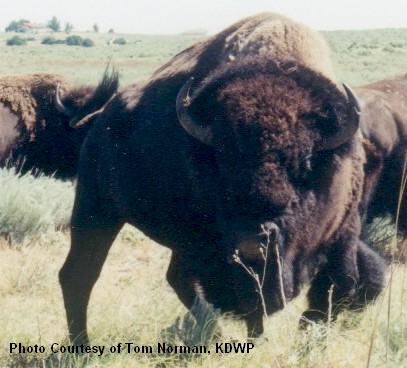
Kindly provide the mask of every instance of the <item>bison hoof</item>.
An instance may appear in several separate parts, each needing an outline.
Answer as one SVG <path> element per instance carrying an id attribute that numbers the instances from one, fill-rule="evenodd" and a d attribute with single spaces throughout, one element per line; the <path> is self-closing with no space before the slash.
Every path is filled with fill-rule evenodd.
<path id="1" fill-rule="evenodd" d="M 326 314 L 320 311 L 314 310 L 306 310 L 302 315 L 299 322 L 299 328 L 302 329 L 306 329 L 317 323 L 322 322 L 326 322 L 327 318 Z"/>
<path id="2" fill-rule="evenodd" d="M 253 343 L 257 346 L 260 346 L 269 342 L 269 338 L 264 336 L 265 335 L 261 335 L 261 336 L 255 338 L 251 337 L 248 337 L 246 342 Z"/>

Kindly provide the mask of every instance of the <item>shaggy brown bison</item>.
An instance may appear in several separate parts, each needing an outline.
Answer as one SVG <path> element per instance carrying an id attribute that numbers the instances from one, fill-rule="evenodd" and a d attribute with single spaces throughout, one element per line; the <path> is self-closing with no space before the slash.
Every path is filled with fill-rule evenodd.
<path id="1" fill-rule="evenodd" d="M 249 336 L 259 336 L 263 330 L 263 307 L 254 279 L 232 260 L 237 251 L 239 259 L 264 279 L 262 290 L 267 314 L 283 308 L 283 300 L 289 300 L 298 294 L 307 267 L 323 254 L 328 261 L 320 266 L 308 293 L 310 308 L 304 315 L 311 320 L 325 319 L 328 311 L 328 292 L 333 284 L 333 315 L 345 307 L 358 307 L 373 299 L 382 288 L 383 266 L 381 259 L 360 240 L 361 223 L 359 209 L 363 189 L 365 156 L 358 130 L 359 123 L 358 104 L 351 91 L 335 83 L 325 45 L 315 32 L 286 18 L 273 14 L 262 14 L 244 20 L 207 40 L 184 51 L 155 73 L 147 84 L 127 89 L 117 96 L 89 131 L 81 151 L 77 189 L 72 221 L 72 245 L 60 275 L 71 340 L 77 344 L 87 344 L 86 312 L 91 290 L 99 275 L 113 241 L 124 223 L 133 224 L 154 240 L 170 248 L 172 252 L 167 278 L 182 302 L 190 308 L 197 296 L 204 297 L 217 308 L 235 313 L 246 320 Z M 266 242 L 268 236 L 267 258 L 260 244 Z"/>
<path id="2" fill-rule="evenodd" d="M 46 174 L 54 174 L 58 177 L 69 178 L 76 175 L 80 147 L 89 127 L 74 129 L 69 125 L 82 125 L 102 111 L 104 106 L 117 91 L 118 87 L 118 77 L 115 71 L 109 72 L 107 69 L 98 87 L 81 87 L 75 88 L 67 84 L 64 80 L 57 76 L 48 74 L 37 74 L 26 76 L 0 77 L 0 165 L 16 166 L 23 172 L 36 168 Z"/>
<path id="3" fill-rule="evenodd" d="M 404 194 L 400 196 L 403 172 L 406 164 L 407 136 L 407 75 L 381 81 L 358 88 L 356 92 L 361 101 L 362 108 L 361 121 L 361 132 L 366 139 L 365 148 L 367 155 L 367 161 L 365 170 L 366 178 L 365 182 L 364 199 L 362 203 L 362 212 L 365 216 L 365 222 L 370 223 L 375 217 L 390 216 L 395 220 L 399 199 L 401 197 L 400 215 L 398 219 L 399 230 L 406 236 L 407 230 L 407 213 L 405 206 Z"/>

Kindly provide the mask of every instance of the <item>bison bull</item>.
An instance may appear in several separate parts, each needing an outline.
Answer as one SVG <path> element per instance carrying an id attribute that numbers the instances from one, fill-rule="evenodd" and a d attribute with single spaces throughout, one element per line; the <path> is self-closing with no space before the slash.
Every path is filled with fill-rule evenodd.
<path id="1" fill-rule="evenodd" d="M 168 281 L 184 304 L 190 308 L 198 294 L 224 311 L 232 311 L 246 320 L 249 336 L 259 336 L 263 331 L 263 307 L 253 279 L 230 259 L 238 252 L 240 260 L 264 278 L 263 290 L 266 312 L 271 313 L 283 307 L 283 294 L 288 301 L 299 293 L 306 268 L 322 255 L 328 260 L 319 266 L 308 295 L 310 306 L 304 317 L 314 320 L 326 319 L 328 309 L 328 292 L 333 284 L 332 300 L 334 315 L 346 306 L 358 307 L 373 299 L 382 288 L 383 266 L 381 259 L 360 240 L 361 221 L 359 210 L 363 189 L 365 156 L 358 130 L 359 122 L 358 104 L 352 92 L 335 83 L 325 45 L 316 33 L 301 25 L 274 14 L 262 14 L 241 21 L 217 35 L 184 51 L 156 72 L 147 84 L 130 88 L 119 94 L 91 128 L 81 151 L 78 182 L 71 228 L 72 240 L 70 252 L 60 272 L 60 276 L 71 339 L 76 344 L 87 343 L 86 312 L 90 294 L 116 235 L 124 223 L 133 224 L 154 240 L 170 248 L 172 256 L 167 275 Z M 270 242 L 265 267 L 259 244 L 267 238 Z M 283 268 L 279 274 L 279 262 Z"/>
<path id="2" fill-rule="evenodd" d="M 46 74 L 37 74 L 29 76 L 9 77 L 1 77 L 0 82 L 0 166 L 18 166 L 23 173 L 34 168 L 46 174 L 54 174 L 58 177 L 65 178 L 70 178 L 76 175 L 80 147 L 89 127 L 74 130 L 74 126 L 85 124 L 102 112 L 105 106 L 117 91 L 118 87 L 118 75 L 114 70 L 110 73 L 107 69 L 98 87 L 71 87 L 58 76 Z"/>

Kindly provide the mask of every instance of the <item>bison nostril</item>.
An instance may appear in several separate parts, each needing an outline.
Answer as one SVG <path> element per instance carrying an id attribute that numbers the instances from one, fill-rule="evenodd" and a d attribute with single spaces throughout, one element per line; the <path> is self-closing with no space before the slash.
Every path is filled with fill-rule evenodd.
<path id="1" fill-rule="evenodd" d="M 242 232 L 236 235 L 228 245 L 229 250 L 226 256 L 226 262 L 229 264 L 234 264 L 242 262 L 257 263 L 265 260 L 266 248 L 269 246 L 275 247 L 275 244 L 280 244 L 280 229 L 276 223 L 269 221 L 271 222 L 266 222 L 260 225 L 262 231 L 258 233 Z"/>
<path id="2" fill-rule="evenodd" d="M 261 261 L 263 258 L 263 248 L 260 241 L 253 241 L 251 242 L 245 242 L 238 244 L 238 248 L 233 256 L 232 255 L 234 263 L 247 262 L 251 263 L 256 262 L 254 263 Z"/>

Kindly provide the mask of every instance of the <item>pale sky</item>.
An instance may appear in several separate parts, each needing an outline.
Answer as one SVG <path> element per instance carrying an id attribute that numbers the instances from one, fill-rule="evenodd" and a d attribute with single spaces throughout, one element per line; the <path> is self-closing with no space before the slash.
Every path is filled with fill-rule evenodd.
<path id="1" fill-rule="evenodd" d="M 155 34 L 178 33 L 186 30 L 197 29 L 205 29 L 212 33 L 221 29 L 243 17 L 264 11 L 272 11 L 281 13 L 319 30 L 352 29 L 362 29 L 392 27 L 407 27 L 407 0 L 270 0 L 0 0 L 0 29 L 3 30 L 11 20 L 25 18 L 35 22 L 45 22 L 55 15 L 64 23 L 68 21 L 72 23 L 77 30 L 90 30 L 93 24 L 97 23 L 102 31 L 106 31 L 110 28 L 114 28 L 116 32 L 129 33 L 146 33 Z"/>

